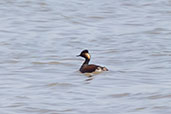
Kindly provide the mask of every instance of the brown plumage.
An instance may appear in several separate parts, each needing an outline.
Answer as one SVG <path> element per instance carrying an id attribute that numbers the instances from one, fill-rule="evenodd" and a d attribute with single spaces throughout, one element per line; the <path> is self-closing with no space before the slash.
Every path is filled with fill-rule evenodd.
<path id="1" fill-rule="evenodd" d="M 108 71 L 109 70 L 105 67 L 102 67 L 98 65 L 91 64 L 89 65 L 90 58 L 91 58 L 89 53 L 88 50 L 83 50 L 80 55 L 77 55 L 82 57 L 86 59 L 85 60 L 80 69 L 80 72 L 83 73 L 91 73 L 104 71 Z"/>

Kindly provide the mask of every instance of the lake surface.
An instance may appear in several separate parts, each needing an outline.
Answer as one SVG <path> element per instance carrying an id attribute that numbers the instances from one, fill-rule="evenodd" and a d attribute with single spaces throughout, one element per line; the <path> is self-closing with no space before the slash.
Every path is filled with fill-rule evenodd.
<path id="1" fill-rule="evenodd" d="M 171 114 L 171 0 L 141 0 L 139 1 L 133 0 L 57 0 L 2 0 L 0 2 L 0 69 L 0 110 L 1 114 Z M 90 78 L 82 74 L 78 70 L 85 59 L 76 57 L 83 49 L 88 49 L 92 58 L 90 62 L 96 64 L 108 67 L 109 71 L 94 76 Z"/>

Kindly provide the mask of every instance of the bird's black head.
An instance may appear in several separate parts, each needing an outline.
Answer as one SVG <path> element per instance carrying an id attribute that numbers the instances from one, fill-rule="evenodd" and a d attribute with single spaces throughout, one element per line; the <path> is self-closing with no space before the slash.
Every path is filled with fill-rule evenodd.
<path id="1" fill-rule="evenodd" d="M 77 55 L 83 57 L 87 59 L 90 59 L 90 55 L 88 51 L 89 50 L 84 50 L 79 54 L 81 55 Z"/>

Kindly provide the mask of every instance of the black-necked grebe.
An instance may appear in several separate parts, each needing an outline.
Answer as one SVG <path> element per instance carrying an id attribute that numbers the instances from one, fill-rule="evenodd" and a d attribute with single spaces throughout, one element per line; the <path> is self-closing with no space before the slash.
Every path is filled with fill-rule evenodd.
<path id="1" fill-rule="evenodd" d="M 98 65 L 91 64 L 89 65 L 90 58 L 91 58 L 89 53 L 88 50 L 83 50 L 80 55 L 77 55 L 82 57 L 86 59 L 85 60 L 80 69 L 79 69 L 81 73 L 96 73 L 104 71 L 108 71 L 109 70 L 105 67 L 102 67 Z"/>

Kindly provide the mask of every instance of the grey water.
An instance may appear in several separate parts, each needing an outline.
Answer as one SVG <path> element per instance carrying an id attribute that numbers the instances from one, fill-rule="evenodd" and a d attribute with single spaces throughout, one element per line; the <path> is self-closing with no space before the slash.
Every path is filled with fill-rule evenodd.
<path id="1" fill-rule="evenodd" d="M 1 0 L 0 3 L 0 113 L 3 114 L 171 114 L 171 0 L 78 0 Z M 88 49 L 92 58 L 90 63 L 101 65 L 107 67 L 110 71 L 101 73 L 92 77 L 88 77 L 80 73 L 79 69 L 84 59 L 76 57 L 83 49 Z"/>

